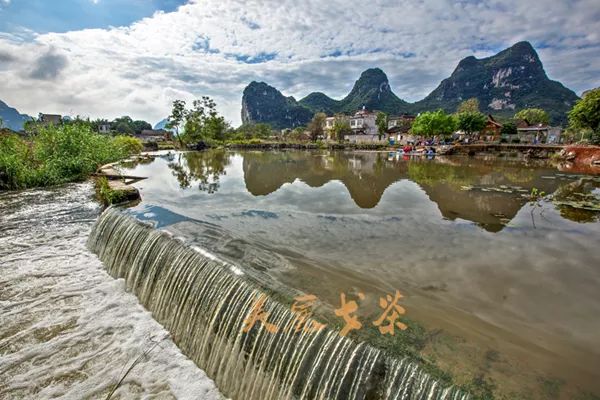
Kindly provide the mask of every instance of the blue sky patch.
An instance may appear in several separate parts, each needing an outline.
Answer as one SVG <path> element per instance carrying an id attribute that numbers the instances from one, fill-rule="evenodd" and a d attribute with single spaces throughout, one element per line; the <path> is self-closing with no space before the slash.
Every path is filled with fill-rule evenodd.
<path id="1" fill-rule="evenodd" d="M 248 64 L 255 64 L 267 62 L 275 59 L 278 53 L 269 53 L 261 52 L 254 56 L 243 54 L 229 54 L 229 56 L 234 57 L 238 61 Z"/>
<path id="2" fill-rule="evenodd" d="M 92 28 L 105 28 L 111 26 L 126 26 L 143 18 L 152 16 L 155 12 L 161 10 L 167 12 L 173 11 L 186 2 L 185 0 L 95 0 L 61 0 L 57 1 L 39 0 L 18 0 L 7 3 L 0 1 L 0 32 L 19 32 L 24 28 L 40 33 L 55 32 L 64 32 Z"/>

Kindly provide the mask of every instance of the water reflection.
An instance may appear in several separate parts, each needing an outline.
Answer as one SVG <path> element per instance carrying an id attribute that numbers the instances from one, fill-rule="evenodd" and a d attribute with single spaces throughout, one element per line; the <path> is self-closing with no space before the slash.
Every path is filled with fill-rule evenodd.
<path id="1" fill-rule="evenodd" d="M 226 168 L 230 163 L 231 154 L 223 150 L 218 150 L 209 152 L 194 152 L 180 153 L 168 156 L 169 161 L 168 166 L 172 173 L 177 179 L 181 188 L 185 189 L 191 187 L 193 183 L 198 185 L 199 190 L 212 194 L 219 190 L 220 182 L 220 176 L 226 174 Z"/>
<path id="2" fill-rule="evenodd" d="M 292 183 L 297 179 L 314 188 L 320 187 L 331 181 L 340 181 L 345 185 L 351 198 L 358 207 L 365 209 L 374 208 L 379 202 L 384 192 L 390 185 L 406 176 L 406 165 L 396 165 L 388 163 L 384 153 L 346 153 L 338 152 L 316 153 L 288 152 L 263 152 L 244 154 L 243 164 L 244 178 L 247 190 L 255 196 L 262 196 L 270 194 L 278 190 L 284 183 Z"/>
<path id="3" fill-rule="evenodd" d="M 356 205 L 364 209 L 374 208 L 378 205 L 386 189 L 397 181 L 408 179 L 418 184 L 437 206 L 443 217 L 450 220 L 461 219 L 472 221 L 491 232 L 499 232 L 527 202 L 527 195 L 534 187 L 551 194 L 568 179 L 546 179 L 556 171 L 543 162 L 504 161 L 495 159 L 440 158 L 434 159 L 416 158 L 410 159 L 391 157 L 384 153 L 348 153 L 338 152 L 307 155 L 296 152 L 245 153 L 243 162 L 244 178 L 247 190 L 255 196 L 267 195 L 276 191 L 285 183 L 291 183 L 298 179 L 312 187 L 320 187 L 333 180 L 342 182 Z M 564 218 L 569 218 L 575 213 L 563 213 Z M 471 190 L 474 186 L 480 190 Z"/>
<path id="4" fill-rule="evenodd" d="M 372 209 L 378 206 L 387 188 L 400 180 L 409 180 L 416 183 L 437 206 L 442 216 L 449 220 L 470 220 L 490 232 L 500 232 L 528 201 L 528 193 L 534 188 L 550 194 L 564 187 L 558 194 L 558 203 L 563 217 L 577 222 L 593 221 L 597 219 L 597 211 L 580 207 L 582 198 L 575 199 L 583 189 L 582 185 L 572 181 L 578 177 L 556 173 L 555 169 L 543 161 L 501 160 L 496 158 L 482 159 L 432 157 L 426 158 L 399 157 L 396 153 L 356 152 L 245 152 L 241 154 L 244 186 L 252 196 L 266 196 L 276 192 L 285 184 L 300 181 L 313 188 L 319 188 L 333 181 L 339 181 L 344 185 L 355 205 L 362 209 Z M 214 194 L 220 189 L 221 179 L 232 167 L 232 158 L 241 156 L 222 150 L 170 154 L 168 166 L 182 190 L 196 185 L 203 192 Z M 401 212 L 402 204 L 398 204 L 398 209 L 389 212 Z"/>

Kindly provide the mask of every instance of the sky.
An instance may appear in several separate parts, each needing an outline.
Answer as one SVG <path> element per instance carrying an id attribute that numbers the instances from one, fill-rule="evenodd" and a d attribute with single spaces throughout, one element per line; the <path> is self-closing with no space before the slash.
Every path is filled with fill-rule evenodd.
<path id="1" fill-rule="evenodd" d="M 265 82 L 298 99 L 318 90 L 338 99 L 346 95 L 363 70 L 377 66 L 385 71 L 395 94 L 408 101 L 420 100 L 451 74 L 460 60 L 466 56 L 487 57 L 521 40 L 529 40 L 536 49 L 550 78 L 558 80 L 577 93 L 600 86 L 600 0 L 491 0 L 487 1 L 413 0 L 303 0 L 0 0 L 0 99 L 21 112 L 36 116 L 39 112 L 109 119 L 125 115 L 155 123 L 168 116 L 174 99 L 192 100 L 207 94 L 215 99 L 219 110 L 234 126 L 240 123 L 241 99 L 244 87 L 253 80 Z"/>

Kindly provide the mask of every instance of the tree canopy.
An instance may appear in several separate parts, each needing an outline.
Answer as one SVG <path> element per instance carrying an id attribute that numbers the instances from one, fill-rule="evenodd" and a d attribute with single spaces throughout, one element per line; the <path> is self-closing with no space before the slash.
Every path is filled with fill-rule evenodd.
<path id="1" fill-rule="evenodd" d="M 458 114 L 457 117 L 457 125 L 458 129 L 468 134 L 481 131 L 486 125 L 487 119 L 485 115 L 479 112 L 466 111 Z"/>
<path id="2" fill-rule="evenodd" d="M 263 139 L 273 135 L 274 131 L 270 125 L 265 123 L 246 123 L 234 130 L 232 138 L 237 140 L 254 139 Z"/>
<path id="3" fill-rule="evenodd" d="M 411 131 L 412 133 L 426 136 L 441 135 L 448 135 L 454 132 L 456 128 L 456 119 L 442 110 L 438 110 L 433 112 L 423 112 L 417 116 L 412 126 Z"/>
<path id="4" fill-rule="evenodd" d="M 340 142 L 344 139 L 345 135 L 349 135 L 352 134 L 352 130 L 348 121 L 348 120 L 341 115 L 336 115 L 334 120 L 334 124 L 332 130 L 332 138 Z"/>
<path id="5" fill-rule="evenodd" d="M 587 93 L 582 99 L 578 101 L 568 115 L 569 119 L 569 128 L 579 130 L 590 130 L 592 134 L 591 139 L 592 143 L 596 144 L 600 144 L 600 87 Z"/>
<path id="6" fill-rule="evenodd" d="M 480 104 L 478 99 L 476 98 L 471 98 L 464 101 L 458 106 L 457 111 L 458 114 L 468 112 L 475 113 L 479 113 L 480 111 L 480 107 L 479 109 Z"/>
<path id="7" fill-rule="evenodd" d="M 216 111 L 216 102 L 208 96 L 202 96 L 201 98 L 193 101 L 191 109 L 186 109 L 186 102 L 182 100 L 174 100 L 172 111 L 168 119 L 167 128 L 174 129 L 180 144 L 211 140 L 221 141 L 226 139 L 226 135 L 230 127 L 223 117 Z"/>
<path id="8" fill-rule="evenodd" d="M 326 118 L 326 114 L 322 113 L 316 113 L 311 121 L 308 126 L 308 132 L 309 130 L 311 141 L 315 141 L 324 134 L 324 125 Z"/>
<path id="9" fill-rule="evenodd" d="M 387 131 L 388 117 L 386 113 L 382 112 L 378 112 L 376 118 L 376 124 L 378 128 L 378 137 L 380 141 L 382 137 L 386 132 Z"/>
<path id="10" fill-rule="evenodd" d="M 514 135 L 518 134 L 517 127 L 514 122 L 506 122 L 502 127 L 500 132 L 502 136 L 509 135 Z"/>
<path id="11" fill-rule="evenodd" d="M 516 113 L 514 117 L 515 119 L 526 120 L 532 125 L 545 124 L 549 124 L 549 117 L 548 113 L 544 110 L 539 108 L 527 108 L 520 111 Z"/>

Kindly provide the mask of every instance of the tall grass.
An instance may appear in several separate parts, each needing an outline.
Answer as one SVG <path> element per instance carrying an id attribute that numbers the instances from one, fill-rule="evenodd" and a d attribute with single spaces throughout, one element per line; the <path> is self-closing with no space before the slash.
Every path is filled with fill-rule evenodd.
<path id="1" fill-rule="evenodd" d="M 118 160 L 127 156 L 134 152 L 139 152 L 141 145 L 133 138 L 115 138 L 95 133 L 87 124 L 71 124 L 40 128 L 39 133 L 30 140 L 26 140 L 14 134 L 0 134 L 0 190 L 21 189 L 31 187 L 56 185 L 67 182 L 84 180 L 92 174 L 100 165 Z"/>

